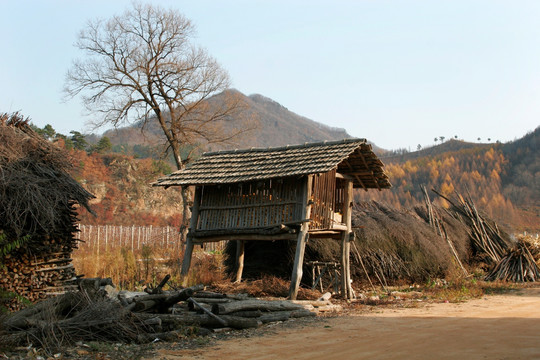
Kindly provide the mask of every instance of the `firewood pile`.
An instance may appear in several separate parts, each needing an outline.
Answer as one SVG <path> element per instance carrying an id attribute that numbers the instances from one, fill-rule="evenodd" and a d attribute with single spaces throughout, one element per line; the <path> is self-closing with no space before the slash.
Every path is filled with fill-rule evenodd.
<path id="1" fill-rule="evenodd" d="M 47 250 L 39 251 L 35 255 L 21 251 L 13 252 L 4 256 L 2 261 L 3 265 L 0 269 L 0 287 L 6 291 L 17 294 L 24 297 L 31 302 L 35 302 L 48 296 L 57 295 L 74 286 L 76 280 L 75 271 L 72 263 L 71 255 L 73 243 L 70 239 L 62 240 L 44 240 L 42 244 L 48 246 Z M 22 305 L 16 301 L 10 301 L 2 306 L 11 310 L 18 310 Z"/>
<path id="2" fill-rule="evenodd" d="M 495 222 L 488 221 L 480 214 L 470 196 L 464 197 L 460 194 L 456 193 L 458 199 L 451 199 L 434 190 L 433 191 L 450 203 L 451 207 L 450 211 L 461 221 L 468 225 L 470 230 L 469 233 L 478 254 L 492 267 L 485 279 L 486 281 L 501 280 L 520 282 L 538 281 L 540 278 L 540 271 L 537 262 L 540 257 L 540 252 L 537 247 L 524 241 L 520 241 L 513 243 L 508 239 L 505 238 Z"/>
<path id="3" fill-rule="evenodd" d="M 313 301 L 264 300 L 249 297 L 245 294 L 224 294 L 205 290 L 203 284 L 178 290 L 161 290 L 168 279 L 166 277 L 157 288 L 148 288 L 143 292 L 116 291 L 110 279 L 79 279 L 79 290 L 66 293 L 40 302 L 33 306 L 12 314 L 3 321 L 0 333 L 0 345 L 11 346 L 26 346 L 31 345 L 53 351 L 57 347 L 75 344 L 80 341 L 96 341 L 138 343 L 179 340 L 183 337 L 194 334 L 204 335 L 216 331 L 256 328 L 263 324 L 295 318 L 315 316 L 318 311 L 336 310 L 338 307 L 330 303 L 329 296 Z"/>
<path id="4" fill-rule="evenodd" d="M 0 114 L 0 290 L 0 294 L 9 296 L 6 303 L 0 303 L 0 307 L 16 310 L 22 306 L 19 299 L 24 298 L 33 301 L 62 292 L 70 287 L 75 278 L 75 272 L 71 263 L 71 251 L 78 246 L 75 238 L 77 218 L 76 206 L 81 205 L 89 210 L 89 200 L 94 197 L 89 193 L 68 174 L 73 167 L 68 154 L 62 149 L 39 135 L 30 127 L 29 121 L 16 114 Z"/>

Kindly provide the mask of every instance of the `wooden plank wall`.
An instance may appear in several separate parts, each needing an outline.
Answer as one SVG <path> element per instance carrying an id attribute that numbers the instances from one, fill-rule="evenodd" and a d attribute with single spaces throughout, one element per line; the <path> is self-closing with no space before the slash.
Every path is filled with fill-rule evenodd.
<path id="1" fill-rule="evenodd" d="M 220 230 L 261 228 L 270 227 L 301 220 L 301 207 L 302 201 L 299 186 L 300 182 L 293 179 L 280 179 L 229 185 L 213 186 L 207 186 L 203 187 L 197 230 Z"/>
<path id="2" fill-rule="evenodd" d="M 314 176 L 313 185 L 313 203 L 311 209 L 311 220 L 310 229 L 327 229 L 331 228 L 331 224 L 334 216 L 336 189 L 336 170 L 335 170 L 322 174 Z"/>
<path id="3" fill-rule="evenodd" d="M 345 187 L 346 183 L 345 180 L 341 179 L 336 179 L 335 196 L 335 205 L 334 209 L 336 209 L 336 212 L 342 212 L 344 200 L 345 192 Z M 344 218 L 342 222 L 346 221 L 345 220 Z"/>

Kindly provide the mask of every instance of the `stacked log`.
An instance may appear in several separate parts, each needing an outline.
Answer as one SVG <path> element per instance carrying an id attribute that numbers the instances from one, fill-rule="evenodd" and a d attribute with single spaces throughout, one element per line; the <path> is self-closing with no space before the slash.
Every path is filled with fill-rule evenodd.
<path id="1" fill-rule="evenodd" d="M 72 262 L 71 255 L 75 242 L 70 238 L 64 240 L 52 239 L 46 239 L 41 242 L 39 247 L 34 247 L 30 253 L 27 249 L 21 249 L 7 254 L 2 258 L 0 270 L 0 288 L 9 293 L 19 295 L 8 300 L 4 307 L 11 310 L 17 310 L 22 307 L 21 298 L 34 302 L 52 295 L 58 295 L 73 287 L 76 275 Z"/>
<path id="2" fill-rule="evenodd" d="M 118 298 L 125 308 L 134 312 L 136 318 L 145 323 L 160 324 L 158 333 L 162 335 L 171 331 L 176 331 L 179 326 L 197 326 L 203 328 L 205 332 L 217 329 L 221 331 L 225 328 L 238 329 L 255 328 L 263 324 L 278 321 L 285 321 L 289 319 L 316 315 L 316 308 L 310 302 L 299 302 L 284 300 L 264 300 L 253 298 L 249 298 L 245 295 L 234 295 L 205 291 L 203 286 L 200 285 L 178 291 L 164 291 L 160 294 L 155 294 L 120 292 Z M 320 301 L 315 305 L 328 308 L 329 300 Z"/>

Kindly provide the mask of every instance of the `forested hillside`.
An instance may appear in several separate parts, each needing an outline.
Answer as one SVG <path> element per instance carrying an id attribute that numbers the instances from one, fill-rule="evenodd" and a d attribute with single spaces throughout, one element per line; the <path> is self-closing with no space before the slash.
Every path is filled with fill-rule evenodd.
<path id="1" fill-rule="evenodd" d="M 540 128 L 535 131 L 516 141 L 505 144 L 474 144 L 453 140 L 431 148 L 417 152 L 382 158 L 393 187 L 390 191 L 359 193 L 357 199 L 373 199 L 386 202 L 394 207 L 409 206 L 423 199 L 421 186 L 425 185 L 428 189 L 436 189 L 446 195 L 452 194 L 455 190 L 464 194 L 469 193 L 481 209 L 499 222 L 517 230 L 540 231 L 540 157 L 538 147 Z M 444 204 L 443 200 L 437 199 Z"/>
<path id="2" fill-rule="evenodd" d="M 166 190 L 159 188 L 152 187 L 151 183 L 159 177 L 171 172 L 170 166 L 164 162 L 150 159 L 138 159 L 120 154 L 95 152 L 90 154 L 83 150 L 71 150 L 74 164 L 78 167 L 74 170 L 73 176 L 89 191 L 96 197 L 90 204 L 96 216 L 83 209 L 80 210 L 81 223 L 86 224 L 144 225 L 164 226 L 169 225 L 179 227 L 181 215 L 181 197 L 180 192 L 173 188 Z"/>

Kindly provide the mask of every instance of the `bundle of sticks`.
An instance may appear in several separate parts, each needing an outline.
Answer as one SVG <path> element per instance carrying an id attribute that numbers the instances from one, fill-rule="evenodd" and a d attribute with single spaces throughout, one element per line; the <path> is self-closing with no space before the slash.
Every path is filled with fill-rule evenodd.
<path id="1" fill-rule="evenodd" d="M 505 256 L 496 265 L 485 278 L 487 281 L 500 280 L 519 282 L 532 282 L 540 280 L 540 272 L 534 257 L 529 248 L 529 244 L 524 241 L 518 241 L 514 248 L 509 250 Z"/>
<path id="2" fill-rule="evenodd" d="M 469 226 L 471 238 L 475 247 L 478 252 L 484 255 L 488 263 L 498 263 L 505 255 L 510 248 L 508 243 L 501 235 L 501 233 L 496 223 L 487 221 L 480 213 L 477 209 L 470 195 L 465 198 L 460 193 L 456 192 L 456 199 L 452 200 L 435 190 L 431 190 L 450 203 L 452 212 L 454 216 Z"/>
<path id="3" fill-rule="evenodd" d="M 537 260 L 539 255 L 538 251 L 533 251 L 536 257 L 531 252 L 527 243 L 523 241 L 513 243 L 504 239 L 496 223 L 488 221 L 480 214 L 473 202 L 469 194 L 466 198 L 456 192 L 457 199 L 452 200 L 434 189 L 433 191 L 438 195 L 450 203 L 452 214 L 461 221 L 468 225 L 470 230 L 469 233 L 478 254 L 482 255 L 488 265 L 492 265 L 492 269 L 484 279 L 489 281 L 496 280 L 502 280 L 518 282 L 537 281 L 540 277 L 540 270 L 537 264 Z"/>

